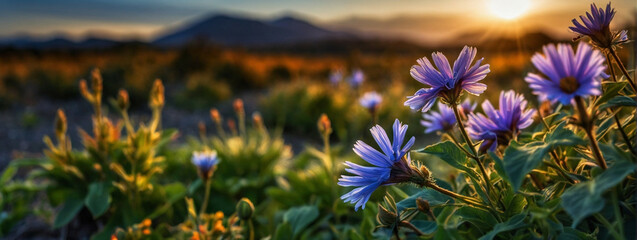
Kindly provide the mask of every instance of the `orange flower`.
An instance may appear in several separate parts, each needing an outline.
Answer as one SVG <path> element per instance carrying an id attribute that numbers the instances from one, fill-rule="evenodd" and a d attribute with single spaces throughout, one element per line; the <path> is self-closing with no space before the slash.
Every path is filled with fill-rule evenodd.
<path id="1" fill-rule="evenodd" d="M 145 235 L 150 235 L 151 234 L 151 230 L 147 228 L 145 229 L 141 232 Z"/>
<path id="2" fill-rule="evenodd" d="M 200 238 L 198 232 L 193 232 L 193 234 L 191 238 L 189 239 L 192 240 L 200 240 Z"/>
<path id="3" fill-rule="evenodd" d="M 118 240 L 117 236 L 114 234 L 112 234 L 110 239 L 113 240 Z"/>
<path id="4" fill-rule="evenodd" d="M 224 213 L 221 211 L 217 211 L 214 216 L 215 219 L 223 219 L 224 217 Z"/>
<path id="5" fill-rule="evenodd" d="M 215 223 L 215 225 L 213 229 L 213 232 L 225 232 L 226 229 L 225 228 L 223 225 L 223 222 L 221 220 L 217 220 Z"/>

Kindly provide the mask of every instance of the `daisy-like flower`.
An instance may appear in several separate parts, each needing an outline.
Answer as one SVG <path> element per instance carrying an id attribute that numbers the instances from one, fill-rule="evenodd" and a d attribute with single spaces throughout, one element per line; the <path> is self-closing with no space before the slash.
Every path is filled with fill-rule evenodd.
<path id="1" fill-rule="evenodd" d="M 376 92 L 374 91 L 373 91 L 365 93 L 359 100 L 359 103 L 365 108 L 369 110 L 370 112 L 374 112 L 378 106 L 382 101 L 382 96 Z"/>
<path id="2" fill-rule="evenodd" d="M 472 101 L 468 99 L 465 99 L 462 104 L 460 104 L 458 109 L 460 114 L 462 118 L 466 120 L 468 115 L 476 109 L 477 103 Z"/>
<path id="3" fill-rule="evenodd" d="M 533 122 L 534 109 L 526 109 L 527 102 L 521 94 L 517 94 L 512 90 L 500 92 L 499 107 L 501 108 L 496 111 L 488 99 L 481 104 L 486 116 L 482 114 L 469 113 L 468 130 L 470 137 L 479 141 L 484 140 L 480 147 L 481 152 L 488 150 L 494 151 L 498 144 L 506 146 L 513 139 L 519 134 L 520 130 L 530 126 Z"/>
<path id="4" fill-rule="evenodd" d="M 529 86 L 538 97 L 542 100 L 558 101 L 565 105 L 569 105 L 576 96 L 584 97 L 601 94 L 600 87 L 602 79 L 608 77 L 604 72 L 606 68 L 603 63 L 605 59 L 601 52 L 584 43 L 580 42 L 575 53 L 570 45 L 566 44 L 561 44 L 555 45 L 551 44 L 543 46 L 543 54 L 537 52 L 531 59 L 533 64 L 543 75 L 529 73 L 525 79 Z"/>
<path id="5" fill-rule="evenodd" d="M 471 65 L 475 57 L 477 52 L 476 48 L 465 46 L 462 50 L 454 64 L 452 69 L 446 57 L 441 52 L 436 52 L 432 54 L 432 58 L 437 68 L 435 68 L 426 57 L 418 60 L 418 65 L 412 66 L 410 73 L 413 78 L 418 81 L 431 87 L 429 88 L 422 88 L 416 92 L 413 96 L 409 96 L 407 101 L 403 104 L 413 109 L 420 109 L 424 112 L 428 111 L 433 105 L 437 98 L 441 97 L 445 103 L 454 103 L 458 101 L 463 90 L 475 95 L 483 93 L 486 89 L 486 85 L 478 82 L 485 78 L 490 71 L 488 64 L 481 65 L 483 59 L 477 60 L 473 66 Z"/>
<path id="6" fill-rule="evenodd" d="M 352 87 L 359 87 L 364 81 L 365 80 L 365 76 L 362 70 L 358 69 L 355 69 L 349 79 L 349 82 Z"/>
<path id="7" fill-rule="evenodd" d="M 356 154 L 374 166 L 362 166 L 348 161 L 344 164 L 349 168 L 344 169 L 355 176 L 341 175 L 338 184 L 345 187 L 357 187 L 340 197 L 346 202 L 355 203 L 355 210 L 361 207 L 364 208 L 371 195 L 379 186 L 392 184 L 409 181 L 411 176 L 419 173 L 412 165 L 407 153 L 414 143 L 415 138 L 413 137 L 403 146 L 405 136 L 408 126 L 401 124 L 397 118 L 393 125 L 393 144 L 389 139 L 384 129 L 377 125 L 371 128 L 370 130 L 374 139 L 381 148 L 382 153 L 360 140 L 356 142 L 353 149 Z"/>
<path id="8" fill-rule="evenodd" d="M 446 132 L 452 129 L 456 123 L 455 115 L 452 108 L 446 105 L 439 102 L 437 105 L 438 107 L 438 112 L 431 111 L 422 115 L 425 120 L 421 120 L 421 125 L 425 127 L 425 133 L 429 133 L 438 131 L 442 131 Z"/>
<path id="9" fill-rule="evenodd" d="M 200 175 L 203 179 L 207 179 L 211 177 L 213 172 L 220 160 L 217 155 L 217 151 L 203 151 L 201 152 L 193 152 L 192 158 L 192 162 L 197 168 Z"/>
<path id="10" fill-rule="evenodd" d="M 606 5 L 606 9 L 598 8 L 595 3 L 591 4 L 591 11 L 586 13 L 586 17 L 580 15 L 581 24 L 577 19 L 571 19 L 574 26 L 568 27 L 574 32 L 580 34 L 579 36 L 574 39 L 574 41 L 584 36 L 590 37 L 594 44 L 603 48 L 609 48 L 613 46 L 627 41 L 626 31 L 615 32 L 611 32 L 610 28 L 610 24 L 616 12 L 614 8 L 611 8 L 610 2 Z"/>
<path id="11" fill-rule="evenodd" d="M 342 80 L 343 78 L 343 74 L 341 70 L 335 70 L 331 72 L 329 77 L 330 83 L 334 85 L 338 85 Z"/>

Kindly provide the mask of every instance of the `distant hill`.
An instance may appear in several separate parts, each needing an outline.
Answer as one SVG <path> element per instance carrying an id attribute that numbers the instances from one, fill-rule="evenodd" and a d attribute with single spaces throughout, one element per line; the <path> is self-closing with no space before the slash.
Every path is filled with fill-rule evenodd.
<path id="1" fill-rule="evenodd" d="M 200 21 L 180 27 L 158 38 L 152 42 L 155 45 L 168 47 L 181 46 L 195 39 L 208 41 L 212 43 L 231 46 L 262 46 L 321 41 L 339 39 L 353 39 L 357 38 L 356 34 L 335 31 L 322 28 L 312 24 L 307 21 L 292 17 L 284 17 L 270 21 L 259 20 L 227 15 L 215 15 Z"/>
<path id="2" fill-rule="evenodd" d="M 10 38 L 0 40 L 0 46 L 5 46 L 23 49 L 96 49 L 113 47 L 122 43 L 118 41 L 106 39 L 91 37 L 81 41 L 73 41 L 61 36 L 45 39 L 36 38 L 27 36 L 22 36 L 18 37 Z"/>

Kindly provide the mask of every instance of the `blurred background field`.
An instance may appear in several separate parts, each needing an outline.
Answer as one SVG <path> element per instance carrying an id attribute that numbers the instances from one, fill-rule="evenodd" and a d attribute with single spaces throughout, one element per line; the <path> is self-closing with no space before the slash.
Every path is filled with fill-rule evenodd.
<path id="1" fill-rule="evenodd" d="M 57 109 L 63 109 L 67 116 L 70 136 L 75 148 L 81 148 L 79 129 L 91 129 L 92 106 L 82 99 L 78 87 L 80 79 L 89 79 L 93 69 L 100 69 L 103 79 L 106 114 L 114 119 L 120 116 L 108 99 L 115 99 L 120 88 L 128 90 L 131 104 L 130 112 L 133 122 L 145 122 L 152 118 L 147 105 L 149 93 L 155 79 L 161 79 L 165 85 L 166 105 L 162 114 L 161 126 L 165 129 L 178 129 L 178 133 L 170 143 L 171 150 L 160 151 L 167 159 L 165 175 L 186 182 L 196 181 L 196 176 L 179 171 L 181 164 L 188 163 L 189 153 L 207 144 L 215 149 L 231 149 L 213 140 L 219 133 L 210 117 L 209 109 L 218 108 L 222 116 L 234 116 L 233 101 L 242 98 L 249 118 L 258 111 L 273 137 L 264 153 L 250 145 L 264 163 L 293 159 L 287 167 L 305 173 L 298 176 L 267 168 L 258 180 L 250 178 L 259 168 L 236 174 L 236 170 L 251 163 L 251 157 L 232 152 L 219 153 L 222 158 L 240 159 L 237 166 L 219 170 L 219 174 L 226 182 L 212 187 L 221 193 L 215 200 L 226 213 L 232 211 L 241 191 L 267 189 L 250 196 L 257 204 L 271 198 L 273 203 L 262 205 L 262 212 L 274 206 L 284 209 L 303 204 L 321 194 L 332 197 L 329 182 L 292 197 L 274 186 L 286 186 L 290 189 L 303 189 L 303 181 L 322 178 L 314 171 L 317 151 L 324 146 L 316 122 L 323 113 L 330 118 L 334 131 L 330 139 L 339 158 L 352 159 L 351 145 L 356 140 L 372 141 L 368 131 L 375 118 L 359 104 L 359 97 L 369 91 L 377 91 L 384 98 L 376 113 L 380 125 L 387 127 L 397 118 L 409 125 L 408 136 L 416 136 L 418 146 L 437 141 L 439 137 L 434 133 L 426 135 L 420 123 L 421 114 L 403 106 L 404 99 L 423 86 L 408 75 L 417 59 L 439 50 L 453 60 L 464 45 L 475 46 L 492 71 L 484 81 L 489 87 L 481 98 L 496 101 L 500 90 L 512 89 L 525 94 L 533 105 L 538 106 L 523 79 L 532 68 L 529 58 L 545 44 L 553 42 L 571 42 L 574 34 L 566 30 L 571 20 L 588 6 L 577 1 L 566 1 L 550 7 L 551 1 L 533 1 L 529 11 L 514 19 L 489 15 L 481 2 L 455 1 L 438 10 L 438 3 L 407 1 L 406 6 L 390 7 L 376 0 L 357 12 L 357 6 L 367 5 L 363 0 L 342 4 L 344 9 L 335 13 L 306 4 L 266 3 L 270 10 L 254 10 L 241 4 L 233 5 L 225 2 L 219 6 L 187 3 L 171 10 L 174 3 L 142 1 L 137 3 L 89 1 L 78 5 L 76 1 L 63 1 L 57 6 L 51 3 L 33 4 L 11 1 L 1 7 L 0 18 L 0 65 L 0 171 L 13 159 L 43 157 L 43 137 L 54 133 L 53 125 Z M 628 29 L 629 39 L 634 39 L 637 31 L 637 5 L 632 1 L 617 1 L 618 13 L 615 29 Z M 635 43 L 624 44 L 621 56 L 629 66 L 635 66 Z M 359 69 L 364 73 L 364 82 L 355 88 L 349 82 L 352 72 Z M 200 121 L 205 125 L 210 142 L 200 140 Z M 135 9 L 148 13 L 148 19 L 119 16 L 135 14 Z M 343 75 L 338 83 L 330 82 L 330 75 L 339 70 Z M 320 209 L 330 209 L 329 203 L 316 200 Z M 69 11 L 83 11 L 75 17 L 64 16 Z M 28 21 L 15 16 L 38 16 Z M 444 166 L 432 166 L 433 171 L 444 171 Z M 224 130 L 229 132 L 233 129 L 224 121 Z M 40 26 L 33 21 L 51 21 Z M 424 5 L 410 9 L 409 4 Z M 68 6 L 69 10 L 60 10 L 61 6 Z M 226 189 L 233 185 L 240 185 L 235 189 Z M 389 13 L 380 13 L 386 7 Z"/>

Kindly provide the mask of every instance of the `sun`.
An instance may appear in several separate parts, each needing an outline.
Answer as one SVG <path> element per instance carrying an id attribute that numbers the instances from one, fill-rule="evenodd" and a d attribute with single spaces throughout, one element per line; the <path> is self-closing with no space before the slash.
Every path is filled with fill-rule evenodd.
<path id="1" fill-rule="evenodd" d="M 527 11 L 530 5 L 530 0 L 489 0 L 488 6 L 492 14 L 502 19 L 511 20 L 515 19 L 519 17 Z"/>

